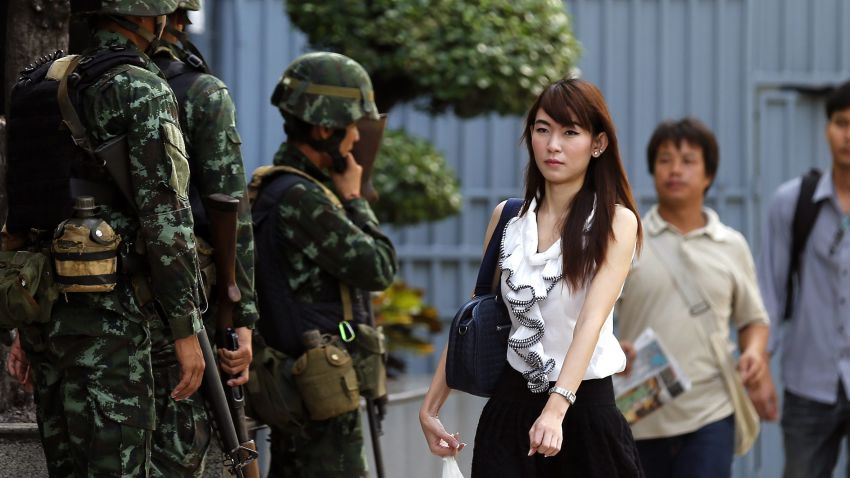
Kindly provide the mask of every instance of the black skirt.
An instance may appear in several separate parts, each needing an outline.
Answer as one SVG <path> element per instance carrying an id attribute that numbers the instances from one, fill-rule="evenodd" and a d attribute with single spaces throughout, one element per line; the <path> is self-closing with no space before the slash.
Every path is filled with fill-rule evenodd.
<path id="1" fill-rule="evenodd" d="M 530 446 L 528 432 L 540 414 L 548 399 L 548 393 L 536 394 L 529 391 L 524 378 L 510 366 L 506 366 L 495 393 L 484 407 L 477 429 L 473 453 L 472 478 L 512 477 L 523 478 L 539 477 L 544 478 L 593 478 L 644 477 L 635 443 L 630 428 L 615 404 L 611 377 L 583 381 L 578 389 L 576 402 L 568 409 L 563 425 L 563 442 L 561 451 L 555 456 L 547 458 L 540 454 L 527 456 Z"/>

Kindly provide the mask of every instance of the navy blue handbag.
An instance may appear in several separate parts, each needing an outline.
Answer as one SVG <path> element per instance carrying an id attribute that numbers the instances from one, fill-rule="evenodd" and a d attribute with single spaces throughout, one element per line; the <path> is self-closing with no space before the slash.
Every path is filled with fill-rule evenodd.
<path id="1" fill-rule="evenodd" d="M 492 395 L 506 364 L 507 344 L 511 323 L 507 310 L 498 293 L 493 293 L 492 286 L 499 260 L 499 253 L 503 232 L 508 220 L 517 215 L 522 204 L 522 199 L 513 198 L 508 200 L 503 209 L 497 226 L 489 242 L 479 269 L 474 296 L 471 300 L 462 305 L 453 319 L 449 333 L 446 367 L 446 378 L 448 386 L 453 389 L 484 397 L 488 397 Z"/>

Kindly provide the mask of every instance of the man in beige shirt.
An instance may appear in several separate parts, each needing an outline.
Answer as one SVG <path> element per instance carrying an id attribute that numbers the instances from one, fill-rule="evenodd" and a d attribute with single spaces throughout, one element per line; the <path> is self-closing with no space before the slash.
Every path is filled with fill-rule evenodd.
<path id="1" fill-rule="evenodd" d="M 721 223 L 716 213 L 704 206 L 704 196 L 717 173 L 718 149 L 714 135 L 699 121 L 687 118 L 679 121 L 662 123 L 656 129 L 647 148 L 648 169 L 654 178 L 659 203 L 643 218 L 646 243 L 641 256 L 635 260 L 617 308 L 617 319 L 621 343 L 631 363 L 635 353 L 631 343 L 650 326 L 692 382 L 691 389 L 635 423 L 632 428 L 647 478 L 721 478 L 730 476 L 735 443 L 733 408 L 716 360 L 710 350 L 698 320 L 717 320 L 712 328 L 728 334 L 730 321 L 737 328 L 741 354 L 737 368 L 745 385 L 754 386 L 767 374 L 766 347 L 768 335 L 768 319 L 760 296 L 751 254 L 744 236 Z M 714 312 L 692 316 L 665 263 L 679 260 L 679 269 L 688 271 Z M 660 253 L 670 255 L 661 260 Z"/>

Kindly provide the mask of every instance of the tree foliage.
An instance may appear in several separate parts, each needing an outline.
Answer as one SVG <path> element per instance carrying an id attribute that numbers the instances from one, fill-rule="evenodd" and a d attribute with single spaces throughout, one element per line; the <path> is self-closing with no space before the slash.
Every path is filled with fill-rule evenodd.
<path id="1" fill-rule="evenodd" d="M 448 168 L 444 156 L 427 141 L 410 137 L 403 130 L 386 130 L 379 151 L 372 182 L 381 197 L 373 207 L 380 222 L 396 225 L 407 225 L 438 220 L 459 213 L 462 203 L 458 182 L 452 170 Z"/>
<path id="2" fill-rule="evenodd" d="M 294 24 L 308 35 L 310 44 L 317 49 L 336 51 L 351 57 L 363 64 L 373 80 L 380 111 L 387 111 L 398 103 L 416 100 L 417 104 L 433 112 L 452 110 L 461 117 L 470 117 L 485 113 L 522 114 L 545 84 L 568 75 L 577 60 L 580 48 L 572 33 L 569 19 L 561 0 L 481 0 L 474 2 L 451 0 L 381 0 L 342 2 L 329 2 L 322 0 L 287 1 L 287 11 Z"/>

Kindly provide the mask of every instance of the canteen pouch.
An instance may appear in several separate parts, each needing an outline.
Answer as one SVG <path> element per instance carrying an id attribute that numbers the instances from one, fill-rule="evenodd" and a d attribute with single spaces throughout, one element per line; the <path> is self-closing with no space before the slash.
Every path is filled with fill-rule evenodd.
<path id="1" fill-rule="evenodd" d="M 117 268 L 118 250 L 121 240 L 109 224 L 96 217 L 73 218 L 60 223 L 55 232 L 51 247 L 51 252 L 55 268 L 55 280 L 61 292 L 65 293 L 72 292 L 108 292 L 114 289 L 118 281 Z"/>
<path id="2" fill-rule="evenodd" d="M 296 360 L 267 345 L 255 336 L 253 348 L 254 352 L 250 369 L 249 380 L 245 388 L 247 397 L 247 415 L 257 419 L 275 429 L 284 431 L 297 430 L 302 428 L 307 415 L 293 376 L 292 369 Z"/>
<path id="3" fill-rule="evenodd" d="M 357 376 L 351 356 L 343 349 L 331 344 L 327 344 L 309 349 L 297 359 L 292 370 L 298 390 L 312 420 L 325 420 L 359 409 L 360 397 L 357 380 Z"/>
<path id="4" fill-rule="evenodd" d="M 45 323 L 50 320 L 52 306 L 59 294 L 53 280 L 48 258 L 45 254 L 25 251 L 1 251 L 0 256 L 0 328 L 12 329 L 19 328 L 32 324 Z"/>
<path id="5" fill-rule="evenodd" d="M 386 359 L 387 348 L 382 326 L 372 327 L 366 324 L 357 324 L 356 340 L 354 341 L 353 354 L 360 394 L 367 399 L 377 399 L 387 395 Z"/>

